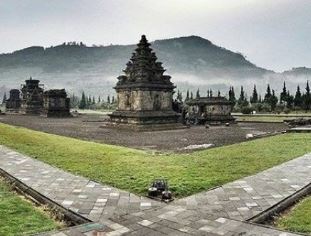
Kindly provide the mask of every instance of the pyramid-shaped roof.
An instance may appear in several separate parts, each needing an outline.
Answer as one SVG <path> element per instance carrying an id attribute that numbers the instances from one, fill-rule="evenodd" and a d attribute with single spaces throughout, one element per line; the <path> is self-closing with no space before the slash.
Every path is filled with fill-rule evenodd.
<path id="1" fill-rule="evenodd" d="M 130 60 L 126 65 L 126 69 L 122 71 L 126 74 L 125 75 L 119 76 L 118 79 L 119 80 L 117 84 L 116 89 L 126 87 L 159 87 L 172 89 L 175 87 L 170 80 L 171 77 L 167 75 L 164 75 L 165 70 L 162 66 L 162 63 L 157 61 L 156 54 L 152 50 L 147 40 L 145 35 L 142 35 L 140 42 L 137 45 L 137 47 Z"/>

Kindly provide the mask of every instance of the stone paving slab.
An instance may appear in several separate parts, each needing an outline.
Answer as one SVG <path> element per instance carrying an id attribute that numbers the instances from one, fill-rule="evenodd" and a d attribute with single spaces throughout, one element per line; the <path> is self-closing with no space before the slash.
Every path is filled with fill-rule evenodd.
<path id="1" fill-rule="evenodd" d="M 132 194 L 118 189 L 103 185 L 69 173 L 13 151 L 0 145 L 0 168 L 42 194 L 66 208 L 71 210 L 97 223 L 98 228 L 78 232 L 76 227 L 59 232 L 51 232 L 43 235 L 63 236 L 68 235 L 212 235 L 270 235 L 283 236 L 296 235 L 274 229 L 248 223 L 247 220 L 257 215 L 301 189 L 311 182 L 311 153 L 259 173 L 224 185 L 218 188 L 200 193 L 166 204 Z"/>
<path id="2" fill-rule="evenodd" d="M 28 186 L 64 207 L 89 219 L 96 222 L 102 219 L 107 219 L 116 214 L 123 214 L 135 212 L 147 209 L 161 207 L 163 203 L 147 198 L 138 196 L 134 194 L 115 188 L 94 182 L 80 176 L 74 175 L 44 163 L 11 150 L 5 147 L 0 145 L 0 168 L 2 169 Z"/>

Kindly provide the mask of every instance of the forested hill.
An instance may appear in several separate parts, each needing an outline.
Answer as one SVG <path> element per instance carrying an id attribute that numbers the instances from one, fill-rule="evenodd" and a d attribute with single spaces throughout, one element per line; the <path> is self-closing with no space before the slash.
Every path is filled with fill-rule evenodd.
<path id="1" fill-rule="evenodd" d="M 116 82 L 116 77 L 121 74 L 136 45 L 126 45 L 94 46 L 90 47 L 86 46 L 82 43 L 64 43 L 64 44 L 47 48 L 35 46 L 16 51 L 12 53 L 0 55 L 0 87 L 6 86 L 8 88 L 16 87 L 31 75 L 33 78 L 40 79 L 48 88 L 61 87 L 77 93 L 83 90 L 99 95 L 112 93 L 112 87 Z M 229 84 L 234 84 L 238 85 L 248 83 L 254 83 L 250 81 L 266 78 L 265 77 L 270 74 L 274 74 L 274 72 L 258 67 L 246 59 L 242 54 L 233 52 L 221 47 L 215 45 L 208 40 L 197 36 L 184 37 L 152 41 L 152 47 L 165 68 L 168 74 L 172 76 L 172 81 L 179 87 L 183 88 L 190 87 L 217 87 L 220 89 L 224 88 Z"/>

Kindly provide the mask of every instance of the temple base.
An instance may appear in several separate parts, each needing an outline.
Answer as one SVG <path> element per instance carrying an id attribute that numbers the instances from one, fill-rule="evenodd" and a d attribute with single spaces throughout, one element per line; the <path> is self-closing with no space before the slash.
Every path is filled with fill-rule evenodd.
<path id="1" fill-rule="evenodd" d="M 106 122 L 100 127 L 105 128 L 117 128 L 134 130 L 139 131 L 152 131 L 161 130 L 182 129 L 187 128 L 187 127 L 178 122 L 180 115 L 172 111 L 166 111 L 168 112 L 162 111 L 116 111 L 109 115 L 111 120 Z"/>

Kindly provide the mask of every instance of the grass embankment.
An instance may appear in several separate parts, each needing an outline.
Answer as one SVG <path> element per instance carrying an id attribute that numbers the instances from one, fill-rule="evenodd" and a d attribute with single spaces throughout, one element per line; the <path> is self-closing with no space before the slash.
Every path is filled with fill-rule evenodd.
<path id="1" fill-rule="evenodd" d="M 244 114 L 236 114 L 232 115 L 236 118 L 236 121 L 241 122 L 265 122 L 269 123 L 270 122 L 282 123 L 285 121 L 283 120 L 288 120 L 300 118 L 308 119 L 311 118 L 311 113 L 300 113 L 280 114 L 273 114 L 269 113 L 265 114 L 259 114 L 261 113 L 257 114 L 250 115 Z"/>
<path id="2" fill-rule="evenodd" d="M 79 175 L 132 192 L 139 194 L 146 194 L 146 189 L 154 178 L 163 177 L 168 179 L 172 191 L 179 197 L 190 195 L 255 173 L 302 155 L 311 151 L 311 134 L 288 134 L 260 139 L 233 145 L 195 152 L 190 154 L 150 154 L 143 151 L 122 147 L 95 143 L 34 131 L 27 129 L 0 124 L 0 143 L 21 152 L 50 164 Z"/>
<path id="3" fill-rule="evenodd" d="M 41 232 L 53 230 L 60 227 L 60 223 L 58 223 L 51 219 L 49 215 L 41 209 L 36 207 L 31 203 L 23 199 L 11 190 L 9 186 L 0 178 L 0 235 L 12 236 L 21 235 L 26 235 L 33 234 Z"/>
<path id="4" fill-rule="evenodd" d="M 278 219 L 275 224 L 278 228 L 295 232 L 303 233 L 307 233 L 311 235 L 311 196 L 304 199 L 296 205 L 287 213 Z"/>

